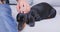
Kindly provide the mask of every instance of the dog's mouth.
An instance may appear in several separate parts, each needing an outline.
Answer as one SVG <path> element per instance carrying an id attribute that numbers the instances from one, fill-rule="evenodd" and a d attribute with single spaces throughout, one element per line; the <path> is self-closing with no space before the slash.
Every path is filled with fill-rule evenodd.
<path id="1" fill-rule="evenodd" d="M 18 31 L 21 31 L 25 28 L 26 24 L 27 23 L 21 23 L 23 24 L 19 23 L 18 26 Z"/>

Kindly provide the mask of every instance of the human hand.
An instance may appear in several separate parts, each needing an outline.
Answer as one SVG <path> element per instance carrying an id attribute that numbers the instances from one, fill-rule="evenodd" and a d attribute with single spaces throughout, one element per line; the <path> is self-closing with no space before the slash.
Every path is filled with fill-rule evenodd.
<path id="1" fill-rule="evenodd" d="M 17 10 L 20 14 L 20 12 L 22 13 L 25 12 L 23 13 L 28 13 L 30 10 L 30 6 L 27 2 L 26 0 L 18 0 L 17 3 L 18 1 L 17 6 Z"/>

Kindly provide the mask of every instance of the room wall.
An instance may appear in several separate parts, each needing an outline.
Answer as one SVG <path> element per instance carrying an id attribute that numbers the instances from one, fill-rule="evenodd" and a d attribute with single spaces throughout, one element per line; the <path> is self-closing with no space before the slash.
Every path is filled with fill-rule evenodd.
<path id="1" fill-rule="evenodd" d="M 36 4 L 42 2 L 46 2 L 54 6 L 60 6 L 60 0 L 26 0 L 31 4 L 29 5 Z M 9 0 L 11 4 L 12 3 L 17 3 L 16 0 Z"/>

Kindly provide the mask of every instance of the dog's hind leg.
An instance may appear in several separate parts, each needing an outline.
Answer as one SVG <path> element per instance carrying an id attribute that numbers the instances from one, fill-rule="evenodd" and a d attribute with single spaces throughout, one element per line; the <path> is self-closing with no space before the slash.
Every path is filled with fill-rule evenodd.
<path id="1" fill-rule="evenodd" d="M 52 9 L 48 17 L 49 18 L 54 18 L 56 15 L 56 10 L 54 9 Z"/>

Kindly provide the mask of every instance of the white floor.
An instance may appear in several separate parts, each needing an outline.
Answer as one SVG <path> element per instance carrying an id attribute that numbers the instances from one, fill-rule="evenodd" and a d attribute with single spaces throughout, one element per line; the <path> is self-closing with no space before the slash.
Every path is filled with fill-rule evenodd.
<path id="1" fill-rule="evenodd" d="M 60 32 L 60 7 L 53 7 L 57 10 L 57 14 L 55 18 L 51 19 L 43 20 L 39 22 L 36 22 L 35 27 L 29 27 L 28 24 L 22 32 Z M 16 18 L 17 12 L 16 7 L 15 6 L 11 6 L 12 10 L 12 14 L 14 18 L 15 19 L 16 19 L 15 16 Z"/>

